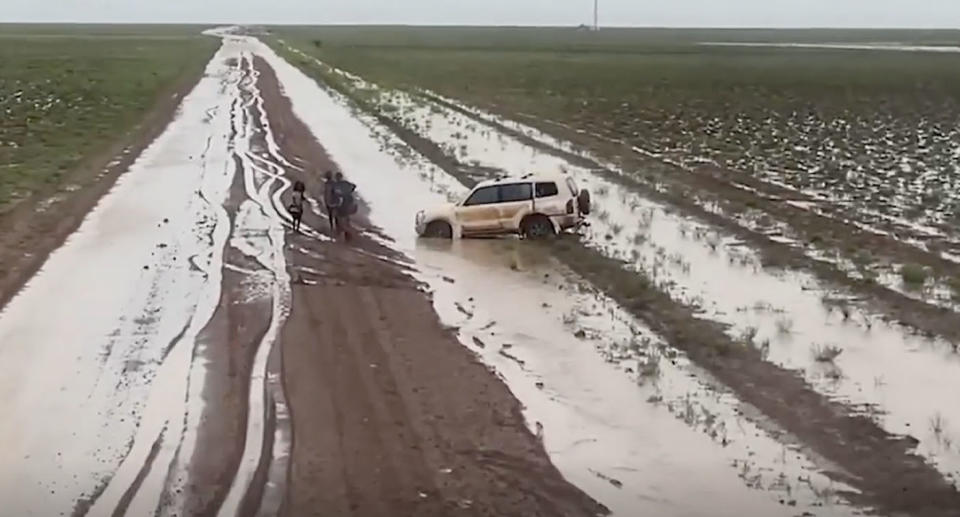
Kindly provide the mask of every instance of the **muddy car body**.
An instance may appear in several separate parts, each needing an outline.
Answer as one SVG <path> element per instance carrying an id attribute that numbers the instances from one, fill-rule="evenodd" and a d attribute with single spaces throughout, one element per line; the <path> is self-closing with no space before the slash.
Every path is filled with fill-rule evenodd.
<path id="1" fill-rule="evenodd" d="M 573 179 L 568 177 L 530 177 L 494 180 L 480 183 L 459 203 L 443 205 L 429 210 L 420 211 L 416 217 L 416 232 L 422 237 L 445 238 L 480 237 L 515 234 L 530 238 L 544 238 L 582 226 L 585 222 L 585 216 L 590 213 L 590 196 L 586 190 L 579 190 Z"/>

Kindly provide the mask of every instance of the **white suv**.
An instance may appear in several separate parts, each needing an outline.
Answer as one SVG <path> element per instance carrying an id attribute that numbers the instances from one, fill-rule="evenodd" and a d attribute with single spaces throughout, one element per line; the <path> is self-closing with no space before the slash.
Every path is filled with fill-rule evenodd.
<path id="1" fill-rule="evenodd" d="M 579 227 L 585 222 L 584 217 L 590 213 L 590 194 L 585 190 L 579 190 L 572 178 L 540 177 L 529 176 L 524 178 L 489 181 L 478 184 L 460 204 L 450 204 L 419 212 L 416 217 L 416 231 L 421 237 L 444 238 L 478 237 L 508 234 L 519 234 L 528 238 L 540 239 L 552 236 L 562 231 Z"/>

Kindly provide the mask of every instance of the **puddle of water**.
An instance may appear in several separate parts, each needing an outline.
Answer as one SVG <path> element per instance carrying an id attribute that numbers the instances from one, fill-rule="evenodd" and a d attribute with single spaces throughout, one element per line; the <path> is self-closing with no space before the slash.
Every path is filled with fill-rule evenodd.
<path id="1" fill-rule="evenodd" d="M 748 338 L 755 345 L 769 350 L 769 361 L 802 372 L 815 389 L 871 414 L 889 433 L 915 436 L 920 442 L 918 451 L 956 484 L 960 486 L 960 406 L 952 402 L 952 394 L 960 391 L 960 357 L 949 344 L 911 335 L 862 311 L 853 300 L 846 300 L 822 288 L 815 278 L 806 274 L 763 270 L 756 255 L 739 242 L 584 169 L 498 133 L 452 110 L 415 100 L 402 93 L 388 91 L 382 98 L 397 108 L 400 118 L 412 129 L 454 153 L 460 161 L 519 174 L 531 171 L 569 174 L 594 194 L 595 206 L 591 227 L 585 234 L 586 241 L 606 255 L 623 260 L 654 278 L 659 286 L 681 301 L 700 307 L 708 318 L 730 324 L 732 336 Z M 843 350 L 841 355 L 826 364 L 815 352 L 831 345 Z M 525 128 L 524 133 L 533 134 L 537 131 Z"/>
<path id="2" fill-rule="evenodd" d="M 194 336 L 219 298 L 218 244 L 224 240 L 222 214 L 218 208 L 229 187 L 230 172 L 224 169 L 230 99 L 220 95 L 220 85 L 230 77 L 220 64 L 230 49 L 222 48 L 208 67 L 207 74 L 184 100 L 176 120 L 142 154 L 61 248 L 54 252 L 41 270 L 0 314 L 0 402 L 7 417 L 0 425 L 0 462 L 6 467 L 0 475 L 0 499 L 9 515 L 68 515 L 78 500 L 94 495 L 124 463 L 115 480 L 121 494 L 138 472 L 150 449 L 165 428 L 163 447 L 177 447 L 185 412 L 200 412 L 199 399 L 185 403 Z M 211 108 L 216 112 L 212 120 L 202 120 Z M 165 464 L 154 469 L 165 473 Z"/>
<path id="3" fill-rule="evenodd" d="M 437 310 L 446 321 L 462 326 L 461 339 L 498 370 L 525 406 L 529 422 L 542 424 L 545 443 L 563 474 L 620 514 L 633 516 L 640 507 L 663 515 L 794 515 L 798 510 L 778 503 L 785 490 L 813 509 L 817 497 L 794 482 L 778 493 L 776 487 L 781 477 L 809 479 L 816 491 L 828 491 L 830 484 L 812 468 L 804 455 L 783 446 L 738 415 L 736 401 L 711 387 L 674 351 L 676 365 L 664 366 L 659 382 L 639 387 L 635 375 L 603 359 L 615 345 L 609 341 L 583 341 L 564 322 L 565 315 L 579 309 L 592 298 L 587 294 L 565 298 L 555 284 L 540 282 L 544 270 L 561 279 L 562 268 L 550 261 L 512 264 L 509 252 L 511 241 L 457 242 L 454 251 L 417 247 L 411 219 L 417 210 L 464 194 L 464 188 L 440 170 L 409 152 L 387 152 L 404 146 L 395 136 L 349 108 L 340 96 L 324 90 L 265 47 L 259 53 L 273 66 L 295 111 L 359 188 L 371 208 L 371 218 L 395 240 L 393 246 L 416 258 L 423 279 L 433 286 Z M 583 316 L 583 323 L 616 342 L 644 334 L 639 324 L 618 313 L 607 317 L 603 311 L 615 309 L 604 300 L 604 308 Z M 693 429 L 670 413 L 690 410 Z M 830 507 L 828 515 L 855 514 L 847 508 Z M 477 349 L 473 337 L 487 342 L 483 349 Z M 722 427 L 726 429 L 727 447 L 723 445 Z M 748 489 L 752 483 L 769 492 Z M 648 347 L 658 347 L 651 336 Z"/>
<path id="4" fill-rule="evenodd" d="M 542 425 L 544 442 L 555 463 L 572 481 L 612 508 L 619 515 L 634 515 L 639 509 L 657 515 L 788 515 L 809 509 L 824 515 L 854 515 L 855 510 L 837 505 L 836 491 L 849 489 L 826 480 L 798 448 L 781 444 L 744 416 L 735 397 L 718 386 L 677 351 L 669 347 L 607 298 L 580 287 L 577 278 L 550 258 L 532 255 L 517 241 L 465 241 L 435 249 L 424 245 L 414 255 L 433 277 L 435 302 L 444 320 L 460 328 L 461 341 L 495 367 L 528 408 L 527 414 L 535 429 Z M 455 275 L 455 284 L 436 280 L 439 275 Z M 791 511 L 780 506 L 780 501 L 799 509 Z"/>

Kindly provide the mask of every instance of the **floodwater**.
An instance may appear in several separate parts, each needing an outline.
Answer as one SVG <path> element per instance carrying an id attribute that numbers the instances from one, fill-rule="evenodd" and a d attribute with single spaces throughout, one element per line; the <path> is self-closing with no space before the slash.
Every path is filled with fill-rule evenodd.
<path id="1" fill-rule="evenodd" d="M 523 404 L 533 432 L 541 433 L 548 451 L 565 476 L 620 515 L 634 515 L 640 511 L 658 515 L 794 515 L 808 510 L 818 515 L 854 515 L 857 511 L 837 504 L 836 492 L 849 489 L 830 482 L 799 447 L 779 443 L 746 416 L 737 400 L 610 301 L 592 291 L 566 269 L 527 244 L 511 240 L 466 241 L 436 246 L 418 244 L 412 229 L 413 215 L 420 208 L 463 196 L 465 187 L 409 149 L 388 131 L 354 109 L 340 96 L 321 87 L 265 48 L 263 55 L 276 71 L 295 110 L 343 170 L 348 173 L 371 208 L 371 218 L 395 241 L 392 245 L 414 258 L 421 278 L 432 287 L 436 309 L 446 322 L 459 328 L 462 342 L 497 370 Z"/>
<path id="2" fill-rule="evenodd" d="M 595 205 L 590 228 L 584 234 L 585 241 L 608 256 L 624 260 L 638 271 L 643 271 L 674 298 L 699 308 L 704 316 L 730 325 L 730 336 L 762 349 L 772 363 L 801 372 L 815 389 L 875 418 L 890 433 L 915 437 L 920 443 L 918 451 L 955 484 L 960 486 L 960 405 L 953 403 L 953 394 L 960 392 L 960 356 L 951 344 L 919 336 L 864 310 L 847 294 L 830 290 L 809 274 L 761 268 L 757 254 L 735 239 L 603 178 L 598 174 L 537 149 L 441 105 L 398 92 L 381 91 L 380 103 L 395 108 L 399 120 L 457 157 L 460 162 L 477 166 L 477 170 L 517 175 L 533 171 L 569 175 L 593 193 Z M 556 141 L 531 128 L 474 110 L 477 115 L 509 126 L 552 146 Z M 371 83 L 358 83 L 358 88 L 375 89 Z M 838 356 L 827 359 L 833 349 L 840 351 Z M 568 143 L 555 146 L 572 151 Z"/>
<path id="3" fill-rule="evenodd" d="M 227 149 L 230 97 L 221 93 L 221 87 L 237 79 L 222 63 L 231 52 L 226 46 L 208 66 L 207 75 L 184 100 L 174 122 L 143 154 L 61 248 L 52 254 L 42 269 L 0 315 L 0 402 L 7 417 L 0 424 L 0 464 L 0 496 L 7 514 L 69 515 L 78 500 L 91 497 L 111 479 L 126 457 L 131 466 L 123 480 L 130 482 L 144 464 L 154 443 L 162 445 L 164 455 L 176 450 L 186 413 L 200 411 L 199 400 L 185 401 L 190 379 L 202 384 L 202 371 L 190 372 L 196 336 L 213 312 L 220 295 L 221 251 L 230 225 L 220 205 L 230 186 Z M 135 503 L 150 506 L 150 501 L 140 500 Z M 151 494 L 154 505 L 160 491 Z"/>
<path id="4" fill-rule="evenodd" d="M 289 183 L 282 175 L 283 160 L 269 131 L 255 131 L 252 114 L 267 117 L 250 71 L 245 40 L 227 38 L 167 129 L 136 161 L 66 242 L 0 314 L 0 402 L 7 417 L 1 424 L 0 495 L 5 515 L 63 515 L 72 513 L 80 501 L 92 503 L 88 515 L 111 515 L 125 506 L 127 515 L 181 514 L 190 461 L 196 450 L 208 358 L 203 333 L 219 305 L 224 268 L 246 274 L 244 300 L 266 300 L 271 310 L 271 327 L 257 351 L 251 385 L 246 448 L 223 514 L 233 515 L 259 460 L 265 431 L 265 404 L 271 404 L 278 423 L 272 460 L 284 466 L 290 443 L 283 424 L 287 414 L 278 379 L 266 374 L 272 346 L 289 304 L 289 283 L 284 262 L 283 208 L 276 200 Z M 234 218 L 224 209 L 236 174 L 243 174 L 246 198 Z M 254 260 L 259 269 L 247 270 L 226 262 L 223 252 L 231 247 Z M 265 489 L 264 504 L 273 504 L 284 485 L 271 464 L 270 484 Z M 253 144 L 263 140 L 263 150 Z"/>

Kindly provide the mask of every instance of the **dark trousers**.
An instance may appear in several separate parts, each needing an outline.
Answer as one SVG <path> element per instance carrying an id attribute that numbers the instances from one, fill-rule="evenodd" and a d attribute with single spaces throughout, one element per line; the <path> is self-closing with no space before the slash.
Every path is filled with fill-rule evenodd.
<path id="1" fill-rule="evenodd" d="M 302 216 L 302 212 L 292 211 L 291 214 L 293 227 L 294 231 L 299 232 L 301 226 Z"/>
<path id="2" fill-rule="evenodd" d="M 337 230 L 337 212 L 335 208 L 329 206 L 326 208 L 327 212 L 328 218 L 331 234 L 335 234 Z"/>

